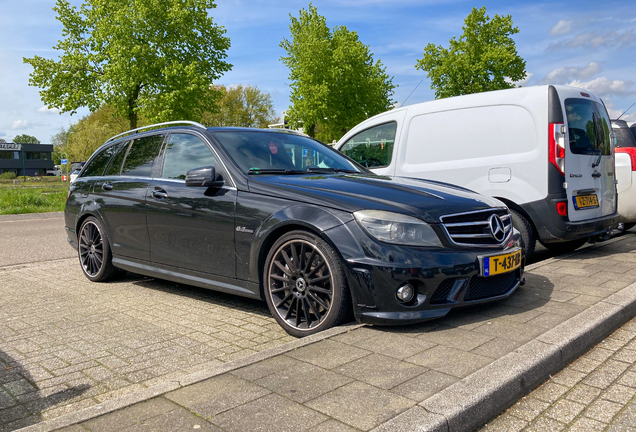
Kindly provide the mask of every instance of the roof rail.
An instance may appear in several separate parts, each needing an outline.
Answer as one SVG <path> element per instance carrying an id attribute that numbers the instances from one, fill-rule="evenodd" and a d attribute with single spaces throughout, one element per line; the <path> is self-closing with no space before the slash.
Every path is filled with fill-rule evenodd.
<path id="1" fill-rule="evenodd" d="M 133 133 L 137 133 L 141 130 L 150 128 L 155 127 L 174 124 L 187 124 L 196 126 L 204 129 L 208 129 L 205 126 L 197 122 L 184 120 L 185 121 L 172 121 L 155 124 L 145 126 L 127 131 L 114 136 L 108 139 L 106 142 L 107 143 L 121 136 Z"/>

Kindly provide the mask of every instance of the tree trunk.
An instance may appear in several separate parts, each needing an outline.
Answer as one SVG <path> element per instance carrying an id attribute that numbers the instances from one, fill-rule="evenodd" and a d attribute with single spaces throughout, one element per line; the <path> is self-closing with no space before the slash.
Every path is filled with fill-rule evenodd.
<path id="1" fill-rule="evenodd" d="M 138 84 L 134 89 L 132 94 L 128 100 L 128 117 L 130 124 L 130 129 L 136 129 L 138 121 L 138 115 L 135 110 L 141 87 L 141 84 Z"/>

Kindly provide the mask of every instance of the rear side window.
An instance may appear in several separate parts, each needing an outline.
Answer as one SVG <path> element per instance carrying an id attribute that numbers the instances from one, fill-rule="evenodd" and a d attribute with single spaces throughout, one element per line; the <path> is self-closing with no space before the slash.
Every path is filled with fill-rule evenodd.
<path id="1" fill-rule="evenodd" d="M 194 135 L 186 134 L 172 134 L 167 144 L 163 163 L 162 178 L 185 180 L 187 171 L 206 166 L 215 166 L 215 158 L 208 146 L 200 139 Z"/>
<path id="2" fill-rule="evenodd" d="M 573 154 L 586 155 L 611 155 L 610 126 L 610 122 L 605 109 L 602 105 L 594 101 L 585 99 L 572 98 L 565 100 L 565 105 L 567 118 L 570 150 Z"/>
<path id="3" fill-rule="evenodd" d="M 616 136 L 616 147 L 636 147 L 636 140 L 632 134 L 629 128 L 625 127 L 621 127 L 615 128 L 613 130 Z"/>
<path id="4" fill-rule="evenodd" d="M 116 176 L 120 174 L 122 163 L 129 145 L 131 141 L 125 141 L 113 146 L 113 154 L 115 154 L 106 171 L 104 175 L 111 176 Z"/>
<path id="5" fill-rule="evenodd" d="M 122 167 L 121 175 L 140 177 L 150 177 L 154 160 L 157 156 L 164 139 L 165 135 L 153 135 L 134 140 Z"/>
<path id="6" fill-rule="evenodd" d="M 355 135 L 344 144 L 340 149 L 340 151 L 362 165 L 370 168 L 387 166 L 391 163 L 397 124 L 396 122 L 390 122 L 367 129 Z"/>
<path id="7" fill-rule="evenodd" d="M 113 146 L 110 146 L 102 150 L 94 156 L 88 164 L 84 169 L 81 176 L 82 177 L 100 176 L 103 174 L 106 167 L 110 159 L 116 151 L 118 146 L 117 145 Z"/>

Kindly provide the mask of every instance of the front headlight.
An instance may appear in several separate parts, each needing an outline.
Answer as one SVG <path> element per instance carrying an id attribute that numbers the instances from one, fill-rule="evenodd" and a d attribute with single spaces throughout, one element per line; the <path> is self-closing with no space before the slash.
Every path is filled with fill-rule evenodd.
<path id="1" fill-rule="evenodd" d="M 389 243 L 414 246 L 442 246 L 438 237 L 430 225 L 418 219 L 404 215 L 385 211 L 371 210 L 361 210 L 353 213 L 355 218 L 362 227 L 373 237 L 378 240 Z"/>

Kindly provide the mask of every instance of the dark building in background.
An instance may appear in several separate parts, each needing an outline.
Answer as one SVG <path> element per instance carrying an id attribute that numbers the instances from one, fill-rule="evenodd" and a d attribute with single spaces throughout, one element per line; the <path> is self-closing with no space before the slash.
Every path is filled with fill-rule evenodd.
<path id="1" fill-rule="evenodd" d="M 47 170 L 54 170 L 54 164 L 52 158 L 53 145 L 47 144 L 27 144 L 5 143 L 0 143 L 0 173 L 9 171 L 15 173 L 19 176 L 29 176 L 46 175 Z"/>

